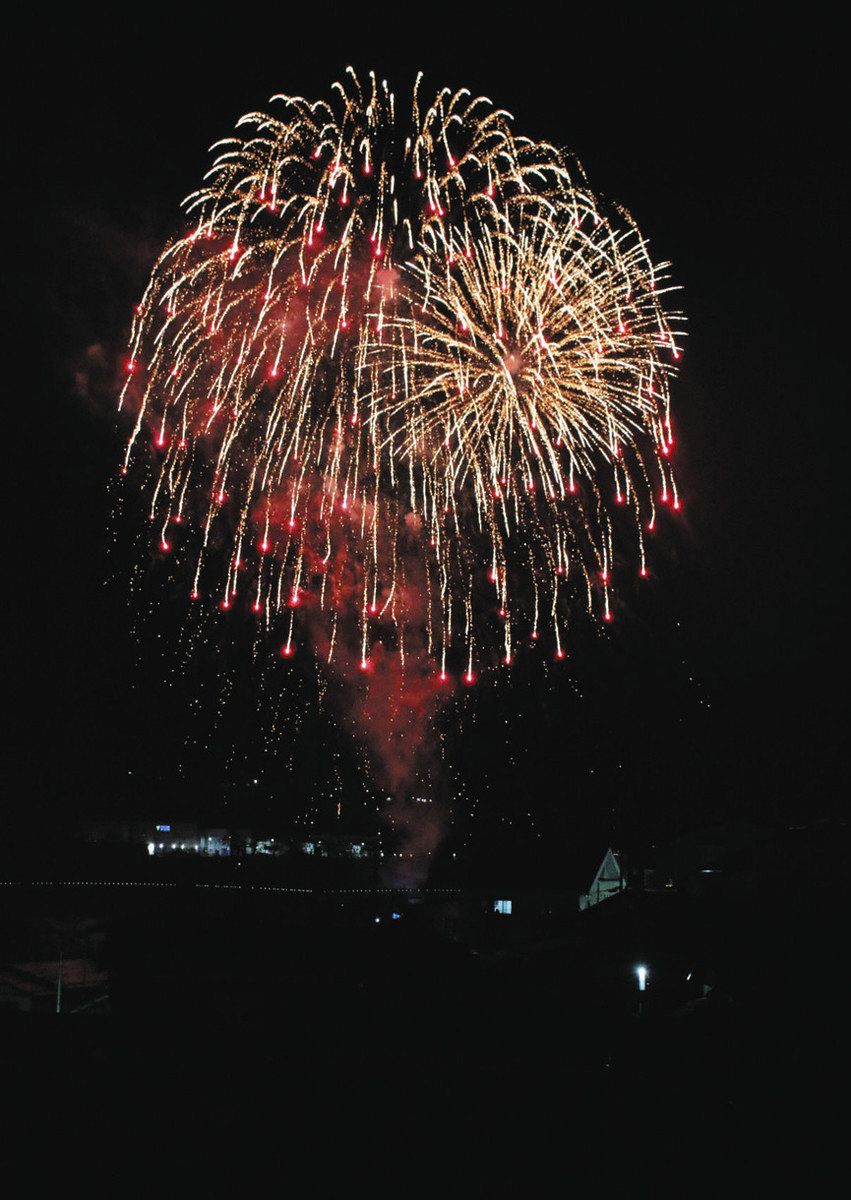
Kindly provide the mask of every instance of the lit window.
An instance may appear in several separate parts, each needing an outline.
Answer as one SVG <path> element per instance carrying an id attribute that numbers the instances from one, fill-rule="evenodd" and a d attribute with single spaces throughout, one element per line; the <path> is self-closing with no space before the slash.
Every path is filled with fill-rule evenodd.
<path id="1" fill-rule="evenodd" d="M 494 903 L 494 911 L 499 914 L 506 915 L 511 915 L 512 911 L 512 900 L 496 900 Z"/>

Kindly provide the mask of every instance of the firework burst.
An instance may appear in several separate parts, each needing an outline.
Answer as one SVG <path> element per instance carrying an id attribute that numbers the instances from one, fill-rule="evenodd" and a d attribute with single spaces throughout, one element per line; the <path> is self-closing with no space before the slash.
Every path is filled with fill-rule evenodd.
<path id="1" fill-rule="evenodd" d="M 276 96 L 281 115 L 247 114 L 218 151 L 204 186 L 185 201 L 192 227 L 160 255 L 135 317 L 122 402 L 135 416 L 123 470 L 151 434 L 155 466 L 149 510 L 164 554 L 178 535 L 194 556 L 191 597 L 211 596 L 225 610 L 244 600 L 268 625 L 285 619 L 284 656 L 293 654 L 300 608 L 325 624 L 321 650 L 330 660 L 355 629 L 361 668 L 368 673 L 375 641 L 400 653 L 423 650 L 442 679 L 453 664 L 472 682 L 478 658 L 497 637 L 502 661 L 511 663 L 520 637 L 546 635 L 557 658 L 563 657 L 568 622 L 577 603 L 605 621 L 612 619 L 614 571 L 627 562 L 646 575 L 644 531 L 655 526 L 657 503 L 680 504 L 670 464 L 672 437 L 669 385 L 680 351 L 679 317 L 662 304 L 671 288 L 627 213 L 599 205 L 577 165 L 551 146 L 514 136 L 510 117 L 483 98 L 444 89 L 426 106 L 416 85 L 405 111 L 372 74 L 365 89 L 351 70 L 328 102 Z"/>

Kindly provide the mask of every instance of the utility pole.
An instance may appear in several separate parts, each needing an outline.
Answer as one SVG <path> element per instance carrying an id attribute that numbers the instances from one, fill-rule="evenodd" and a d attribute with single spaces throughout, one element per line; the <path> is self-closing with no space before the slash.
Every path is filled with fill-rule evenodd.
<path id="1" fill-rule="evenodd" d="M 56 1014 L 62 1013 L 61 1012 L 62 971 L 63 969 L 63 953 L 60 948 L 59 954 L 58 975 L 57 981 L 56 1004 Z"/>

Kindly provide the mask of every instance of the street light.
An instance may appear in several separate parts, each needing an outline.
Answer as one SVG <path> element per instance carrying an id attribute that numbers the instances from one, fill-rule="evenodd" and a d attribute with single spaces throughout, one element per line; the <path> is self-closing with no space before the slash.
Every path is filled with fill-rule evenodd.
<path id="1" fill-rule="evenodd" d="M 648 975 L 648 970 L 646 966 L 642 965 L 638 965 L 635 969 L 638 982 L 638 988 L 640 992 L 644 992 L 646 990 L 646 986 Z"/>

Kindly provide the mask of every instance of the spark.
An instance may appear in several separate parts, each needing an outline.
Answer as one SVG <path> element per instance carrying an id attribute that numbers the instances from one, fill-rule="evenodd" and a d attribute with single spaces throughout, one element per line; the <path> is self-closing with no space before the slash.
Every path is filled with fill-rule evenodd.
<path id="1" fill-rule="evenodd" d="M 428 626 L 428 641 L 445 682 L 447 652 L 464 683 L 473 684 L 500 614 L 500 661 L 514 663 L 519 630 L 534 642 L 547 628 L 556 660 L 575 607 L 609 623 L 619 567 L 634 554 L 644 578 L 642 530 L 656 528 L 656 504 L 682 509 L 671 466 L 671 390 L 685 335 L 665 263 L 655 263 L 631 215 L 595 199 L 579 165 L 555 147 L 515 135 L 509 115 L 463 89 L 422 100 L 419 77 L 407 112 L 372 72 L 362 81 L 351 68 L 327 100 L 273 96 L 272 111 L 247 113 L 222 143 L 202 186 L 184 201 L 191 229 L 162 251 L 134 313 L 120 405 L 136 417 L 123 465 L 150 452 L 140 434 L 147 427 L 157 443 L 153 515 L 186 514 L 186 551 L 194 555 L 194 600 L 202 578 L 225 612 L 236 602 L 236 570 L 254 572 L 251 607 L 271 619 L 290 612 L 290 633 L 281 654 L 291 655 L 294 609 L 325 612 L 333 655 L 337 622 L 348 605 L 362 647 L 361 670 L 371 672 L 370 650 L 391 625 L 393 645 L 404 659 L 406 621 Z M 402 574 L 412 552 L 423 561 L 428 597 L 412 604 Z"/>

